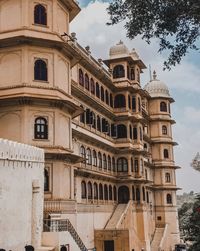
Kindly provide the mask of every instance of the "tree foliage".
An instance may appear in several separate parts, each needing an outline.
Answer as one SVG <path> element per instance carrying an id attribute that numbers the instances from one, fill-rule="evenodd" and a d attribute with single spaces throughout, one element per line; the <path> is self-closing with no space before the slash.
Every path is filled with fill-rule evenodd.
<path id="1" fill-rule="evenodd" d="M 200 0 L 113 0 L 108 7 L 108 12 L 110 16 L 110 21 L 108 24 L 112 25 L 125 20 L 125 28 L 127 32 L 127 36 L 131 39 L 135 38 L 138 35 L 142 35 L 142 39 L 144 39 L 148 44 L 153 37 L 159 40 L 159 52 L 165 50 L 169 50 L 169 57 L 164 63 L 164 68 L 170 68 L 180 62 L 183 56 L 191 49 L 198 49 L 196 45 L 198 39 L 200 35 Z"/>

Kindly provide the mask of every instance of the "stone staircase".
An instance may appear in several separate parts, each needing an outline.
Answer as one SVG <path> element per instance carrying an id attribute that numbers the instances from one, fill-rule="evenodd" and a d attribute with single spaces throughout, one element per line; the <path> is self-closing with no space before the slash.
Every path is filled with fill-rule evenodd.
<path id="1" fill-rule="evenodd" d="M 160 251 L 159 248 L 161 241 L 162 240 L 165 228 L 163 227 L 157 227 L 155 231 L 153 239 L 151 243 L 151 251 Z"/>
<path id="2" fill-rule="evenodd" d="M 126 209 L 127 208 L 127 204 L 118 204 L 116 208 L 111 217 L 107 223 L 104 229 L 116 229 L 119 221 L 120 221 L 121 217 Z"/>
<path id="3" fill-rule="evenodd" d="M 62 220 L 52 220 L 46 219 L 48 220 L 44 220 L 44 224 L 43 231 L 46 232 L 55 232 L 67 231 L 69 232 L 76 243 L 81 251 L 88 251 L 88 250 L 81 239 L 77 232 L 71 223 L 70 220 L 66 219 Z"/>

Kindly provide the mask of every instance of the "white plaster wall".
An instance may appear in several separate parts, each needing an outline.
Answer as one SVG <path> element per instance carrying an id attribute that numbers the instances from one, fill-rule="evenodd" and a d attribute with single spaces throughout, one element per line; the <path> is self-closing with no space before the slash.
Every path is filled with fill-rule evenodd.
<path id="1" fill-rule="evenodd" d="M 0 248 L 3 248 L 7 250 L 24 250 L 24 246 L 28 244 L 33 244 L 34 246 L 38 246 L 42 243 L 38 243 L 41 239 L 43 215 L 43 189 L 44 183 L 43 178 L 44 166 L 44 155 L 43 150 L 30 146 L 6 140 L 0 139 Z M 35 243 L 34 240 L 38 240 Z"/>

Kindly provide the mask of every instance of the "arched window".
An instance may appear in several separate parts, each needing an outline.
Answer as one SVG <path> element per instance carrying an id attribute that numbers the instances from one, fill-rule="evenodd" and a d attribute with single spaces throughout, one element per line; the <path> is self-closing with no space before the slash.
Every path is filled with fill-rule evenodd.
<path id="1" fill-rule="evenodd" d="M 136 140 L 137 140 L 138 136 L 137 129 L 137 127 L 134 127 L 133 130 L 133 139 Z"/>
<path id="2" fill-rule="evenodd" d="M 131 158 L 131 172 L 134 172 L 134 165 L 133 158 Z"/>
<path id="3" fill-rule="evenodd" d="M 167 126 L 163 125 L 162 128 L 162 133 L 163 135 L 167 135 Z"/>
<path id="4" fill-rule="evenodd" d="M 116 158 L 112 157 L 112 171 L 115 172 L 116 170 L 116 166 L 115 159 Z"/>
<path id="5" fill-rule="evenodd" d="M 128 96 L 128 106 L 130 110 L 131 108 L 131 99 L 129 94 Z"/>
<path id="6" fill-rule="evenodd" d="M 113 188 L 114 201 L 118 200 L 117 199 L 117 190 L 115 185 Z"/>
<path id="7" fill-rule="evenodd" d="M 108 200 L 108 188 L 106 184 L 104 186 L 104 199 L 107 200 Z"/>
<path id="8" fill-rule="evenodd" d="M 140 170 L 143 175 L 144 170 L 143 161 L 142 157 L 140 160 Z"/>
<path id="9" fill-rule="evenodd" d="M 88 91 L 89 89 L 89 78 L 87 74 L 85 74 L 85 87 Z"/>
<path id="10" fill-rule="evenodd" d="M 98 187 L 97 183 L 94 183 L 94 199 L 98 199 Z"/>
<path id="11" fill-rule="evenodd" d="M 163 112 L 167 112 L 167 106 L 166 102 L 161 102 L 160 105 L 160 111 Z"/>
<path id="12" fill-rule="evenodd" d="M 144 202 L 146 199 L 145 189 L 146 188 L 142 187 L 143 199 Z"/>
<path id="13" fill-rule="evenodd" d="M 135 73 L 133 68 L 131 68 L 131 80 L 135 80 Z"/>
<path id="14" fill-rule="evenodd" d="M 100 152 L 98 152 L 98 166 L 101 170 L 102 168 L 102 156 Z"/>
<path id="15" fill-rule="evenodd" d="M 39 117 L 35 119 L 34 132 L 34 138 L 37 139 L 48 139 L 48 126 L 47 119 L 42 117 Z"/>
<path id="16" fill-rule="evenodd" d="M 92 156 L 91 151 L 88 147 L 87 150 L 87 163 L 88 165 L 92 165 Z"/>
<path id="17" fill-rule="evenodd" d="M 93 150 L 93 164 L 96 168 L 97 164 L 97 154 L 95 150 Z"/>
<path id="18" fill-rule="evenodd" d="M 141 127 L 139 128 L 140 134 L 140 141 L 144 140 L 143 139 L 142 128 Z"/>
<path id="19" fill-rule="evenodd" d="M 136 110 L 136 97 L 134 95 L 132 98 L 132 111 L 135 112 Z"/>
<path id="20" fill-rule="evenodd" d="M 114 79 L 119 78 L 121 78 L 125 77 L 125 73 L 124 66 L 122 65 L 116 65 L 113 70 L 113 77 Z"/>
<path id="21" fill-rule="evenodd" d="M 90 89 L 91 93 L 95 95 L 95 84 L 93 78 L 91 78 L 90 81 Z"/>
<path id="22" fill-rule="evenodd" d="M 136 188 L 136 201 L 138 201 L 139 203 L 140 199 L 140 189 L 138 188 Z"/>
<path id="23" fill-rule="evenodd" d="M 92 186 L 91 182 L 88 182 L 88 199 L 92 199 L 93 195 L 92 190 Z"/>
<path id="24" fill-rule="evenodd" d="M 165 181 L 166 183 L 170 183 L 171 181 L 170 173 L 165 173 Z"/>
<path id="25" fill-rule="evenodd" d="M 108 170 L 111 171 L 111 158 L 108 154 Z"/>
<path id="26" fill-rule="evenodd" d="M 92 126 L 95 130 L 96 128 L 96 116 L 94 112 L 92 112 L 93 120 L 92 118 L 93 123 Z"/>
<path id="27" fill-rule="evenodd" d="M 114 95 L 110 94 L 110 106 L 113 107 L 113 96 Z"/>
<path id="28" fill-rule="evenodd" d="M 81 198 L 84 199 L 88 196 L 87 195 L 86 185 L 85 181 L 82 181 L 81 184 Z"/>
<path id="29" fill-rule="evenodd" d="M 127 138 L 127 129 L 125 125 L 121 124 L 119 125 L 117 125 L 117 134 L 118 138 Z"/>
<path id="30" fill-rule="evenodd" d="M 48 77 L 47 64 L 44 60 L 40 59 L 36 59 L 38 60 L 35 60 L 34 67 L 34 80 L 48 81 Z"/>
<path id="31" fill-rule="evenodd" d="M 104 103 L 104 89 L 101 85 L 101 99 Z"/>
<path id="32" fill-rule="evenodd" d="M 79 71 L 79 84 L 82 86 L 84 86 L 84 77 L 83 72 L 80 68 Z"/>
<path id="33" fill-rule="evenodd" d="M 147 145 L 148 144 L 144 143 L 144 150 L 147 151 Z"/>
<path id="34" fill-rule="evenodd" d="M 169 158 L 169 154 L 168 149 L 164 149 L 164 158 Z"/>
<path id="35" fill-rule="evenodd" d="M 105 94 L 106 104 L 109 105 L 109 95 L 107 90 L 106 89 Z"/>
<path id="36" fill-rule="evenodd" d="M 140 71 L 141 70 L 137 69 L 137 80 L 140 84 Z"/>
<path id="37" fill-rule="evenodd" d="M 98 82 L 96 82 L 96 95 L 99 99 L 100 97 L 100 88 Z"/>
<path id="38" fill-rule="evenodd" d="M 171 194 L 167 194 L 166 198 L 167 202 L 167 204 L 172 204 L 172 198 Z"/>
<path id="39" fill-rule="evenodd" d="M 101 183 L 99 185 L 99 199 L 102 200 L 103 200 L 103 187 Z"/>
<path id="40" fill-rule="evenodd" d="M 114 107 L 117 108 L 122 108 L 126 107 L 126 100 L 124 95 L 123 94 L 119 94 L 115 96 L 114 103 Z"/>
<path id="41" fill-rule="evenodd" d="M 44 172 L 44 191 L 49 191 L 49 173 L 47 169 L 45 167 Z"/>
<path id="42" fill-rule="evenodd" d="M 141 112 L 141 100 L 138 96 L 138 111 Z"/>
<path id="43" fill-rule="evenodd" d="M 135 188 L 136 187 L 132 186 L 132 198 L 135 202 Z"/>
<path id="44" fill-rule="evenodd" d="M 101 132 L 101 120 L 99 116 L 97 114 L 97 130 Z"/>
<path id="45" fill-rule="evenodd" d="M 135 173 L 138 173 L 139 171 L 138 159 L 135 158 L 134 163 L 134 169 Z"/>
<path id="46" fill-rule="evenodd" d="M 128 172 L 128 162 L 126 158 L 122 157 L 123 158 L 119 158 L 117 161 L 117 171 L 120 172 Z"/>
<path id="47" fill-rule="evenodd" d="M 83 146 L 81 146 L 80 150 L 80 154 L 83 159 L 85 160 L 86 158 L 86 154 L 85 147 Z"/>
<path id="48" fill-rule="evenodd" d="M 133 126 L 129 125 L 129 129 L 130 139 L 133 139 L 132 131 L 132 127 Z"/>
<path id="49" fill-rule="evenodd" d="M 103 166 L 104 170 L 107 170 L 107 158 L 105 154 L 103 154 Z"/>
<path id="50" fill-rule="evenodd" d="M 37 4 L 36 6 L 35 4 L 34 11 L 34 24 L 47 25 L 47 13 L 46 8 L 42 5 L 41 4 Z"/>
<path id="51" fill-rule="evenodd" d="M 109 200 L 112 200 L 113 198 L 112 191 L 112 187 L 113 186 L 109 185 Z"/>

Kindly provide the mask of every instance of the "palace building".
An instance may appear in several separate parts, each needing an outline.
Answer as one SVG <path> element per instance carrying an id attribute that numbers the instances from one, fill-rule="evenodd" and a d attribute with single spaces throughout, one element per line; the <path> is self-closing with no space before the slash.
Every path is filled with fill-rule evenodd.
<path id="1" fill-rule="evenodd" d="M 172 251 L 176 243 L 179 243 L 179 234 L 176 201 L 176 178 L 175 174 L 177 167 L 174 161 L 173 148 L 176 144 L 172 136 L 172 126 L 175 122 L 171 116 L 170 107 L 174 101 L 170 94 L 167 86 L 159 80 L 154 72 L 152 80 L 143 87 L 140 81 L 140 75 L 146 67 L 135 50 L 129 51 L 122 41 L 110 48 L 108 59 L 104 60 L 93 58 L 89 47 L 84 48 L 78 44 L 75 33 L 70 33 L 69 24 L 81 10 L 75 0 L 0 0 L 0 137 L 45 149 L 44 188 L 44 220 L 41 245 L 35 246 L 36 250 L 63 250 L 131 251 Z"/>

